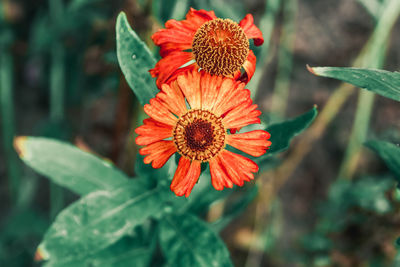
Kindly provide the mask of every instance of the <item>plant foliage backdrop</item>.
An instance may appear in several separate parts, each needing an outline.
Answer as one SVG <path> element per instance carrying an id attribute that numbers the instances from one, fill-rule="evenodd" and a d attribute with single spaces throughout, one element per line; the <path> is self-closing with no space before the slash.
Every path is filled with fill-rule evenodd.
<path id="1" fill-rule="evenodd" d="M 398 213 L 400 196 L 397 187 L 400 177 L 400 80 L 399 27 L 400 3 L 396 0 L 321 1 L 315 4 L 305 0 L 231 1 L 192 1 L 188 0 L 152 1 L 53 0 L 36 2 L 3 0 L 0 5 L 0 83 L 2 152 L 0 156 L 1 198 L 0 266 L 370 266 L 398 266 L 400 262 L 396 241 L 400 234 Z M 238 22 L 250 12 L 264 37 L 264 45 L 257 47 L 250 40 L 250 48 L 258 59 L 254 75 L 246 86 L 262 112 L 260 124 L 247 126 L 239 131 L 266 130 L 270 135 L 271 147 L 260 157 L 248 156 L 259 165 L 254 181 L 220 191 L 214 189 L 208 164 L 202 164 L 200 177 L 189 197 L 178 197 L 169 188 L 179 162 L 180 155 L 176 152 L 162 168 L 155 169 L 140 155 L 134 131 L 146 117 L 142 109 L 159 91 L 149 72 L 161 58 L 150 37 L 170 19 L 182 20 L 191 7 L 214 11 L 217 16 Z"/>

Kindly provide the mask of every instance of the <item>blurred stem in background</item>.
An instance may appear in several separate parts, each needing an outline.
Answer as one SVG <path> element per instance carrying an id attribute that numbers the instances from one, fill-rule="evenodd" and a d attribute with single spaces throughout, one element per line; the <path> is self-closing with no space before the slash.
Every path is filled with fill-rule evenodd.
<path id="1" fill-rule="evenodd" d="M 278 55 L 278 70 L 277 76 L 275 81 L 274 92 L 272 98 L 272 103 L 271 108 L 272 112 L 276 113 L 280 117 L 284 117 L 287 108 L 290 84 L 292 71 L 293 61 L 293 51 L 295 38 L 296 28 L 295 30 L 296 20 L 297 7 L 298 5 L 297 0 L 288 0 L 283 2 L 283 23 L 280 41 L 280 45 Z"/>
<path id="2" fill-rule="evenodd" d="M 15 133 L 15 117 L 14 110 L 13 87 L 13 63 L 12 54 L 10 50 L 11 34 L 8 30 L 3 30 L 0 36 L 0 89 L 1 109 L 1 113 L 3 145 L 8 178 L 9 182 L 10 194 L 13 204 L 17 203 L 20 181 L 20 168 L 17 156 L 13 148 L 13 140 Z"/>
<path id="3" fill-rule="evenodd" d="M 59 34 L 52 45 L 51 50 L 50 81 L 50 120 L 57 125 L 61 124 L 64 118 L 65 71 L 65 53 L 61 38 L 61 31 L 60 27 L 63 17 L 63 5 L 62 0 L 49 0 L 49 9 L 51 21 L 57 32 Z M 50 218 L 55 218 L 56 214 L 63 208 L 64 202 L 64 190 L 54 183 L 50 182 Z"/>
<path id="4" fill-rule="evenodd" d="M 355 118 L 347 149 L 339 171 L 338 178 L 343 179 L 351 179 L 355 172 L 360 158 L 362 146 L 367 137 L 374 100 L 375 95 L 371 92 L 364 90 L 360 90 Z M 359 67 L 368 68 L 382 68 L 383 66 L 387 49 L 389 36 L 385 33 L 384 26 L 392 24 L 396 21 L 400 13 L 400 0 L 387 0 L 385 3 L 384 12 L 385 16 L 378 22 L 377 29 L 381 29 L 377 32 L 377 36 L 371 44 L 371 50 L 362 62 Z"/>
<path id="5" fill-rule="evenodd" d="M 260 83 L 266 68 L 268 61 L 271 41 L 271 37 L 273 32 L 277 13 L 278 13 L 281 1 L 279 0 L 267 0 L 265 6 L 264 14 L 259 23 L 259 27 L 262 32 L 265 41 L 263 45 L 261 46 L 261 50 L 257 57 L 258 62 L 257 63 L 257 67 L 254 74 L 247 87 L 251 90 L 252 94 L 256 99 L 259 88 Z"/>
<path id="6" fill-rule="evenodd" d="M 312 148 L 314 143 L 322 136 L 328 126 L 337 115 L 341 108 L 349 97 L 355 90 L 354 86 L 347 84 L 342 84 L 331 96 L 310 128 L 307 132 L 298 142 L 283 163 L 277 168 L 272 171 L 261 173 L 258 182 L 260 185 L 260 192 L 264 192 L 258 196 L 256 215 L 254 226 L 254 241 L 251 243 L 260 243 L 257 239 L 261 237 L 264 231 L 268 217 L 268 208 L 279 190 L 285 183 L 303 159 Z M 390 0 L 383 10 L 373 33 L 368 41 L 354 62 L 352 67 L 375 66 L 381 66 L 383 61 L 384 49 L 393 27 L 399 15 L 400 9 L 400 1 L 396 0 Z M 259 251 L 255 248 L 249 251 L 249 258 L 248 262 L 254 263 L 250 259 L 259 259 L 258 255 Z"/>

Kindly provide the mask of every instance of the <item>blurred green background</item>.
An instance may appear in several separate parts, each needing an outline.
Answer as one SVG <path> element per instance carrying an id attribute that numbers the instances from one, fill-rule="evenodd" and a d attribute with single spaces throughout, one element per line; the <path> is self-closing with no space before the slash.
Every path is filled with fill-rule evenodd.
<path id="1" fill-rule="evenodd" d="M 312 76 L 304 66 L 353 66 L 381 68 L 394 71 L 400 67 L 400 35 L 399 8 L 387 8 L 394 0 L 248 0 L 244 1 L 180 0 L 115 0 L 50 0 L 46 1 L 0 0 L 0 98 L 1 102 L 0 203 L 0 266 L 34 266 L 33 254 L 44 233 L 59 211 L 78 197 L 51 184 L 18 160 L 11 143 L 15 135 L 47 136 L 68 141 L 110 160 L 127 173 L 133 175 L 136 151 L 133 130 L 141 122 L 137 120 L 141 108 L 119 69 L 115 49 L 115 19 L 120 11 L 125 11 L 132 27 L 157 55 L 157 51 L 150 39 L 151 34 L 171 18 L 182 19 L 190 7 L 215 11 L 217 15 L 239 21 L 248 13 L 252 13 L 265 38 L 264 46 L 254 48 L 258 62 L 256 75 L 248 86 L 264 114 L 264 120 L 270 122 L 299 115 L 315 105 L 323 112 L 310 130 L 302 134 L 281 158 L 284 168 L 260 175 L 261 195 L 247 208 L 245 213 L 221 232 L 236 266 L 400 266 L 394 241 L 400 234 L 400 196 L 392 175 L 378 157 L 360 144 L 367 139 L 380 139 L 399 144 L 400 140 L 400 107 L 398 102 L 378 96 L 365 96 L 349 86 L 343 89 L 338 81 Z M 221 212 L 221 207 L 233 203 L 217 203 L 205 217 L 212 222 Z"/>

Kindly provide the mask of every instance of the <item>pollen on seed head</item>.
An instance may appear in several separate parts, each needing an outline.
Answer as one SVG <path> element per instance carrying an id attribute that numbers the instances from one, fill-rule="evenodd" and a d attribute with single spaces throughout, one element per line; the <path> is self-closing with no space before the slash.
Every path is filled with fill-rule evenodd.
<path id="1" fill-rule="evenodd" d="M 183 156 L 192 160 L 207 161 L 216 156 L 225 146 L 225 139 L 226 131 L 222 123 L 222 119 L 210 112 L 205 110 L 198 110 L 196 109 L 188 111 L 185 115 L 181 116 L 176 125 L 173 132 L 173 140 L 178 152 Z"/>
<path id="2" fill-rule="evenodd" d="M 240 69 L 248 56 L 249 48 L 249 41 L 243 29 L 236 23 L 229 19 L 221 19 L 217 18 L 203 24 L 197 31 L 194 37 L 192 45 L 192 49 L 197 65 L 212 75 L 219 75 L 230 76 L 235 72 Z"/>

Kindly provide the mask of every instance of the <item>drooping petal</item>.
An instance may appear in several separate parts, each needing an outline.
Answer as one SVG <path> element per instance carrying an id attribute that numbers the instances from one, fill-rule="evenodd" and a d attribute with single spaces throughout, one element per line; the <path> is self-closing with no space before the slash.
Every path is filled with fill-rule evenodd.
<path id="1" fill-rule="evenodd" d="M 165 57 L 159 60 L 153 69 L 149 71 L 152 77 L 157 77 L 156 84 L 159 89 L 163 85 L 161 84 L 168 83 L 176 78 L 180 73 L 197 68 L 194 63 L 184 67 L 181 67 L 185 64 L 189 62 L 194 58 L 191 52 L 174 51 L 170 53 Z"/>
<path id="2" fill-rule="evenodd" d="M 215 11 L 207 11 L 202 9 L 200 10 L 195 10 L 194 8 L 190 8 L 190 9 L 186 16 L 186 22 L 189 26 L 190 24 L 193 30 L 194 29 L 197 31 L 198 28 L 206 22 L 217 18 L 214 12 Z"/>
<path id="3" fill-rule="evenodd" d="M 156 98 L 152 98 L 150 101 L 150 104 L 145 104 L 144 107 L 144 112 L 155 120 L 165 124 L 173 126 L 177 120 L 177 118 L 169 111 L 168 107 L 164 105 L 160 99 Z"/>
<path id="4" fill-rule="evenodd" d="M 192 43 L 195 32 L 195 30 L 186 27 L 181 21 L 177 21 L 173 19 L 167 21 L 165 25 L 167 29 L 161 29 L 154 33 L 151 37 L 155 45 L 160 46 L 160 53 L 161 57 L 165 57 L 170 53 L 176 51 L 183 51 L 191 48 Z"/>
<path id="5" fill-rule="evenodd" d="M 172 126 L 158 122 L 150 118 L 148 118 L 143 121 L 144 125 L 140 126 L 141 127 L 136 128 L 135 132 L 139 135 L 136 139 L 136 144 L 143 146 L 171 137 L 173 128 Z"/>
<path id="6" fill-rule="evenodd" d="M 271 145 L 271 143 L 268 139 L 270 138 L 270 134 L 263 130 L 255 130 L 253 131 L 244 133 L 228 135 L 226 137 L 226 143 L 250 155 L 257 157 L 262 156 Z"/>
<path id="7" fill-rule="evenodd" d="M 193 109 L 200 109 L 201 107 L 201 99 L 200 80 L 202 76 L 202 74 L 201 73 L 197 73 L 197 71 L 191 71 L 193 72 L 189 72 L 185 75 L 181 75 L 177 77 L 177 80 L 178 84 L 186 98 L 192 110 Z"/>
<path id="8" fill-rule="evenodd" d="M 261 111 L 257 110 L 257 106 L 256 104 L 252 104 L 252 101 L 253 100 L 249 99 L 244 102 L 238 106 L 234 107 L 231 111 L 229 111 L 223 119 L 223 124 L 224 124 L 226 128 L 241 128 L 247 125 L 252 124 L 260 123 L 259 115 L 261 114 Z"/>
<path id="9" fill-rule="evenodd" d="M 144 158 L 144 163 L 147 164 L 152 163 L 152 167 L 155 168 L 161 168 L 176 151 L 176 148 L 172 141 L 162 140 L 164 141 L 159 141 L 151 144 L 145 147 L 140 149 L 139 152 L 142 155 L 149 155 Z"/>
<path id="10" fill-rule="evenodd" d="M 158 46 L 160 46 L 160 54 L 163 58 L 173 51 L 183 51 L 191 48 L 193 38 L 197 30 L 200 26 L 206 22 L 215 18 L 216 17 L 213 11 L 197 10 L 191 8 L 186 16 L 186 20 L 179 21 L 172 19 L 167 21 L 165 24 L 166 29 L 162 29 L 153 34 L 152 37 L 153 42 Z"/>
<path id="11" fill-rule="evenodd" d="M 249 39 L 254 39 L 254 44 L 257 46 L 259 46 L 263 44 L 264 40 L 262 34 L 262 33 L 259 29 L 254 23 L 254 20 L 252 15 L 250 14 L 248 14 L 240 21 L 239 26 L 241 26 L 242 27 L 245 33 Z"/>
<path id="12" fill-rule="evenodd" d="M 245 74 L 244 74 L 238 79 L 241 81 L 247 84 L 251 79 L 254 74 L 256 67 L 256 57 L 253 52 L 254 51 L 250 50 L 247 58 L 243 65 L 243 67 L 245 70 Z"/>
<path id="13" fill-rule="evenodd" d="M 179 161 L 178 166 L 171 184 L 170 188 L 177 196 L 181 196 L 185 195 L 185 198 L 189 196 L 200 175 L 201 169 L 201 165 L 200 161 L 192 161 L 182 156 Z"/>
<path id="14" fill-rule="evenodd" d="M 226 187 L 231 188 L 233 187 L 233 183 L 222 166 L 219 158 L 218 156 L 209 161 L 210 166 L 211 180 L 213 187 L 217 190 L 223 190 L 225 186 Z"/>
<path id="15" fill-rule="evenodd" d="M 162 100 L 167 105 L 169 110 L 179 117 L 184 114 L 187 110 L 184 97 L 181 91 L 177 85 L 177 81 L 173 81 L 170 85 L 164 84 L 162 86 L 161 92 L 157 94 L 157 97 Z"/>
<path id="16" fill-rule="evenodd" d="M 235 153 L 233 153 L 227 150 L 223 150 L 218 156 L 220 160 L 222 167 L 235 185 L 242 186 L 244 183 L 244 181 L 249 181 L 255 178 L 254 177 L 253 173 L 258 172 L 258 165 L 251 160 L 245 157 Z"/>

